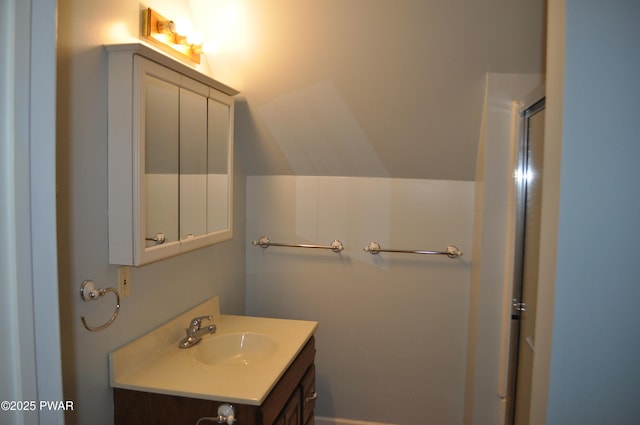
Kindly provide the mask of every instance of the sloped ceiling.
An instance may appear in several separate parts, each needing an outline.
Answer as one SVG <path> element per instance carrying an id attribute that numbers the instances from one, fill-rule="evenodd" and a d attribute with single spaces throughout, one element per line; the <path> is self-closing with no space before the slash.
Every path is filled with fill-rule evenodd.
<path id="1" fill-rule="evenodd" d="M 211 73 L 242 91 L 236 107 L 236 151 L 246 175 L 282 174 L 387 177 L 427 179 L 474 180 L 486 73 L 542 73 L 544 66 L 544 0 L 489 0 L 479 1 L 457 0 L 235 0 L 243 9 L 241 35 L 244 51 L 207 55 Z M 193 14 L 204 24 L 215 0 L 191 0 Z"/>

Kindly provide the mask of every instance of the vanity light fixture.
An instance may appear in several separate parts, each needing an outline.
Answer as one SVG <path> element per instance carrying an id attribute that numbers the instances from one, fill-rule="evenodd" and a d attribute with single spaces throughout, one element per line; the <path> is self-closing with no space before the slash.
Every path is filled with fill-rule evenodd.
<path id="1" fill-rule="evenodd" d="M 192 30 L 188 22 L 175 21 L 167 19 L 150 8 L 142 10 L 142 37 L 153 44 L 162 48 L 170 53 L 178 53 L 181 57 L 185 57 L 194 63 L 199 64 L 201 60 L 200 56 L 203 52 L 203 40 L 202 36 Z"/>

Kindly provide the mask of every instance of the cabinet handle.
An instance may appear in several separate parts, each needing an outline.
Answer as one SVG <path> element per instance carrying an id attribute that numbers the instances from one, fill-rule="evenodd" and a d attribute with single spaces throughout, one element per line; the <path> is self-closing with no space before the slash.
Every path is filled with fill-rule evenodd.
<path id="1" fill-rule="evenodd" d="M 313 401 L 317 399 L 317 393 L 316 391 L 312 391 L 314 392 L 305 398 L 305 402 L 308 402 Z"/>
<path id="2" fill-rule="evenodd" d="M 153 237 L 146 237 L 145 240 L 148 241 L 152 241 L 156 243 L 157 244 L 162 244 L 166 241 L 166 237 L 165 233 L 160 233 L 162 232 L 158 233 L 155 233 L 157 234 Z"/>

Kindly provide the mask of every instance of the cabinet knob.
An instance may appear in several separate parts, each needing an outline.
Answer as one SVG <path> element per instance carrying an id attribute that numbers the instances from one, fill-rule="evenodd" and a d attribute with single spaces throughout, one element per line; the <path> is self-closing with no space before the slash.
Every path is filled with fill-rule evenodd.
<path id="1" fill-rule="evenodd" d="M 314 391 L 312 393 L 305 398 L 305 402 L 308 402 L 313 401 L 317 399 L 317 393 L 318 392 Z"/>

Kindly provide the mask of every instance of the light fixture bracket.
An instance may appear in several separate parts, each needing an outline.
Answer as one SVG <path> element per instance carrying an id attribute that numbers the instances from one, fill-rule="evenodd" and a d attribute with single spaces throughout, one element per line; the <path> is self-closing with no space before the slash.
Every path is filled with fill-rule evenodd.
<path id="1" fill-rule="evenodd" d="M 196 64 L 201 63 L 202 45 L 190 44 L 187 40 L 186 35 L 181 35 L 176 32 L 176 25 L 172 20 L 168 19 L 149 8 L 142 10 L 142 28 L 141 37 L 170 54 L 179 59 L 185 59 Z"/>

